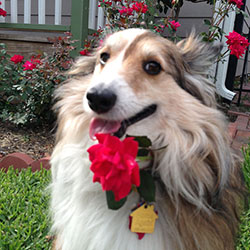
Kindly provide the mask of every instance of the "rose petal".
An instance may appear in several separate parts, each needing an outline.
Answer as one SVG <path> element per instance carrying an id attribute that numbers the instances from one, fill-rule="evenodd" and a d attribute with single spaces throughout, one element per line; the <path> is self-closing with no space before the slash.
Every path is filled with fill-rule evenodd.
<path id="1" fill-rule="evenodd" d="M 138 142 L 133 140 L 135 139 L 132 137 L 128 137 L 124 139 L 123 143 L 124 147 L 124 151 L 128 154 L 132 156 L 134 158 L 136 158 L 138 150 Z"/>
<path id="2" fill-rule="evenodd" d="M 89 158 L 91 162 L 98 158 L 98 154 L 100 154 L 100 153 L 103 148 L 104 147 L 100 144 L 96 144 L 98 145 L 94 145 L 90 147 L 87 151 L 89 154 Z"/>

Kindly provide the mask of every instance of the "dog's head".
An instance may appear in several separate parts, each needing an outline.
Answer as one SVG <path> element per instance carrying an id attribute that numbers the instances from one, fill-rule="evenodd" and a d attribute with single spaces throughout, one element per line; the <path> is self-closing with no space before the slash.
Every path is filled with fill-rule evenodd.
<path id="1" fill-rule="evenodd" d="M 193 101 L 202 105 L 213 106 L 215 104 L 213 87 L 207 79 L 207 71 L 219 51 L 219 47 L 214 47 L 206 45 L 192 35 L 187 39 L 177 44 L 177 45 L 151 32 L 141 29 L 130 29 L 115 33 L 107 38 L 101 49 L 98 50 L 95 63 L 91 57 L 92 63 L 86 63 L 86 59 L 78 62 L 75 69 L 71 72 L 89 73 L 93 73 L 88 87 L 83 99 L 84 110 L 93 117 L 90 127 L 90 133 L 93 138 L 95 133 L 110 133 L 115 134 L 120 137 L 126 132 L 133 135 L 142 134 L 147 135 L 160 130 L 161 123 L 161 119 L 156 119 L 160 116 L 170 120 L 177 116 L 179 111 L 183 110 L 187 110 L 186 104 Z"/>
<path id="2" fill-rule="evenodd" d="M 208 202 L 203 199 L 212 200 L 218 196 L 219 189 L 225 185 L 234 162 L 228 142 L 227 125 L 223 114 L 215 108 L 215 94 L 214 87 L 208 78 L 208 70 L 220 50 L 220 46 L 213 46 L 202 43 L 199 39 L 192 35 L 188 38 L 176 44 L 148 31 L 139 29 L 132 29 L 115 33 L 107 38 L 103 45 L 94 56 L 80 58 L 71 71 L 73 77 L 57 90 L 57 97 L 62 99 L 55 105 L 59 110 L 59 127 L 57 135 L 58 145 L 55 151 L 65 144 L 90 145 L 86 135 L 88 129 L 92 138 L 97 133 L 109 133 L 121 137 L 125 134 L 135 136 L 146 135 L 152 140 L 153 148 L 158 149 L 167 145 L 166 150 L 157 151 L 155 165 L 170 195 L 176 199 L 180 195 L 198 207 L 206 207 Z"/>
<path id="3" fill-rule="evenodd" d="M 89 127 L 91 138 L 97 133 L 110 133 L 121 137 L 126 133 L 132 135 L 146 135 L 153 139 L 157 138 L 162 133 L 166 133 L 167 128 L 169 132 L 176 127 L 181 127 L 182 130 L 189 131 L 194 119 L 195 120 L 204 118 L 197 117 L 204 109 L 215 106 L 214 86 L 207 77 L 209 68 L 220 51 L 220 46 L 212 46 L 202 42 L 193 35 L 186 39 L 176 44 L 149 31 L 141 29 L 129 29 L 112 34 L 105 40 L 103 45 L 93 56 L 81 57 L 75 64 L 70 73 L 73 77 L 57 91 L 57 97 L 61 99 L 56 106 L 59 110 L 59 128 L 58 136 L 65 137 L 68 133 L 67 129 L 74 127 L 80 128 L 82 123 Z M 70 134 L 78 133 L 76 128 Z"/>

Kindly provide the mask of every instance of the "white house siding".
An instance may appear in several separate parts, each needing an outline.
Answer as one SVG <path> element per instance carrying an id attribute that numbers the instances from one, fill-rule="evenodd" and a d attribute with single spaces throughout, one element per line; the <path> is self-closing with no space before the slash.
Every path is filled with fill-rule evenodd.
<path id="1" fill-rule="evenodd" d="M 178 35 L 182 37 L 186 37 L 191 31 L 193 28 L 198 33 L 205 31 L 207 31 L 207 27 L 203 24 L 204 19 L 211 19 L 212 15 L 212 6 L 208 4 L 204 3 L 193 3 L 188 1 L 184 1 L 184 3 L 180 11 L 179 19 L 179 23 L 182 25 L 178 28 Z"/>

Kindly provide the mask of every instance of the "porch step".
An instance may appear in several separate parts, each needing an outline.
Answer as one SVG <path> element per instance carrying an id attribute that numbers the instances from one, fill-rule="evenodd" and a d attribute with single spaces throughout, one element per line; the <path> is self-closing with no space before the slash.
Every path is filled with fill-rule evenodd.
<path id="1" fill-rule="evenodd" d="M 32 31 L 22 30 L 24 31 L 18 30 L 10 30 L 0 29 L 0 43 L 5 43 L 7 48 L 7 52 L 12 56 L 15 54 L 19 54 L 24 56 L 25 60 L 29 60 L 30 57 L 35 54 L 40 54 L 44 52 L 48 53 L 46 54 L 50 54 L 53 52 L 52 43 L 48 41 L 48 38 L 52 38 L 60 36 L 64 36 L 64 32 L 56 32 Z"/>
<path id="2" fill-rule="evenodd" d="M 41 42 L 48 43 L 49 43 L 48 39 L 46 38 L 51 37 L 55 37 L 64 36 L 64 33 L 62 32 L 57 32 L 31 31 L 13 30 L 0 29 L 0 40 L 10 40 L 21 41 L 36 42 L 43 43 Z"/>

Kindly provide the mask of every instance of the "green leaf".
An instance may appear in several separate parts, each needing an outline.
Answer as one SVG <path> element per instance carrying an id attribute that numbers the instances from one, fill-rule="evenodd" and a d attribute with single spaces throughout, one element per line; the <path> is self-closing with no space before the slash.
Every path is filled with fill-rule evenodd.
<path id="1" fill-rule="evenodd" d="M 106 197 L 108 208 L 113 210 L 117 210 L 123 206 L 127 199 L 127 197 L 124 198 L 118 201 L 115 201 L 114 193 L 111 191 L 106 191 Z"/>
<path id="2" fill-rule="evenodd" d="M 211 21 L 207 19 L 205 19 L 204 22 L 204 24 L 210 26 L 211 25 Z"/>
<path id="3" fill-rule="evenodd" d="M 146 148 L 140 148 L 138 151 L 137 155 L 136 160 L 140 162 L 152 160 L 152 155 L 151 155 L 149 150 Z"/>
<path id="4" fill-rule="evenodd" d="M 138 150 L 137 157 L 144 157 L 149 155 L 149 150 L 144 148 L 142 148 Z"/>
<path id="5" fill-rule="evenodd" d="M 141 183 L 139 187 L 138 186 L 138 191 L 141 197 L 147 202 L 154 202 L 155 200 L 155 185 L 154 180 L 152 176 L 149 172 L 145 170 L 141 170 L 140 173 L 140 177 Z"/>
<path id="6" fill-rule="evenodd" d="M 9 96 L 7 99 L 7 103 L 8 101 L 9 103 L 13 101 L 15 98 L 15 96 L 11 95 L 13 96 Z"/>
<path id="7" fill-rule="evenodd" d="M 147 161 L 152 160 L 152 157 L 150 156 L 138 156 L 140 157 L 137 156 L 136 158 L 137 162 L 143 162 Z"/>
<path id="8" fill-rule="evenodd" d="M 152 143 L 150 139 L 146 136 L 133 136 L 129 135 L 126 137 L 134 137 L 134 140 L 138 142 L 139 143 L 139 147 L 147 148 L 153 145 L 152 144 Z"/>
<path id="9" fill-rule="evenodd" d="M 246 18 L 249 18 L 249 16 L 245 11 L 241 10 L 238 11 Z"/>
<path id="10" fill-rule="evenodd" d="M 156 7 L 159 11 L 161 14 L 163 12 L 163 8 L 159 3 Z"/>
<path id="11" fill-rule="evenodd" d="M 164 6 L 164 14 L 167 14 L 168 8 L 168 6 Z"/>

